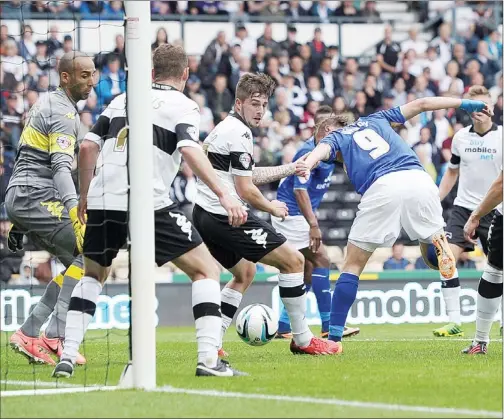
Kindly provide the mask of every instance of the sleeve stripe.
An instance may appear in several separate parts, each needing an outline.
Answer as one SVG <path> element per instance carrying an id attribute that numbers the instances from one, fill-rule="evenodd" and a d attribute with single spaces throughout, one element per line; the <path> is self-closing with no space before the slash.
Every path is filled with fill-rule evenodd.
<path id="1" fill-rule="evenodd" d="M 207 154 L 210 161 L 214 169 L 227 172 L 229 169 L 231 161 L 231 156 L 229 155 L 225 155 L 214 152 L 208 152 Z"/>
<path id="2" fill-rule="evenodd" d="M 247 177 L 248 176 L 252 176 L 253 171 L 251 170 L 246 170 L 248 171 L 243 170 L 239 170 L 239 169 L 232 168 L 231 171 L 232 174 L 234 175 Z"/>

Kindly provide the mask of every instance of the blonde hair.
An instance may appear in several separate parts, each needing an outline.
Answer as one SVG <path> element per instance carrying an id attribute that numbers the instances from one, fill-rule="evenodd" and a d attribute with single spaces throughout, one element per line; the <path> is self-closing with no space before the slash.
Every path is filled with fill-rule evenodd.
<path id="1" fill-rule="evenodd" d="M 468 90 L 467 95 L 469 98 L 473 98 L 477 96 L 485 96 L 490 97 L 490 94 L 488 90 L 484 86 L 478 85 L 474 85 Z"/>

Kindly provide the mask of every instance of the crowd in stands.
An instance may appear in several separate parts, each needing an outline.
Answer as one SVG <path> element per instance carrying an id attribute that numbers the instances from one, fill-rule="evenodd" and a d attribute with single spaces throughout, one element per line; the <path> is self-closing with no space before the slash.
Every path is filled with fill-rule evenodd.
<path id="1" fill-rule="evenodd" d="M 318 16 L 322 20 L 331 16 L 371 16 L 376 19 L 380 18 L 374 1 L 215 1 L 151 1 L 153 14 L 226 14 L 241 17 L 236 24 L 234 37 L 230 38 L 223 31 L 210 41 L 202 56 L 189 56 L 190 75 L 184 93 L 196 101 L 201 111 L 201 140 L 231 111 L 234 98 L 234 89 L 241 75 L 247 72 L 265 72 L 275 79 L 278 85 L 270 102 L 269 109 L 260 127 L 254 130 L 254 159 L 257 165 L 272 165 L 290 162 L 298 147 L 313 134 L 314 115 L 320 105 L 327 104 L 352 121 L 376 111 L 395 107 L 417 98 L 437 95 L 463 98 L 471 86 L 482 85 L 488 89 L 495 105 L 494 122 L 502 126 L 503 103 L 502 34 L 490 24 L 488 3 L 485 8 L 467 8 L 467 2 L 428 2 L 444 4 L 438 25 L 434 27 L 430 43 L 418 38 L 418 25 L 412 25 L 407 39 L 397 42 L 392 39 L 393 27 L 387 24 L 370 65 L 362 66 L 357 57 L 340 55 L 338 47 L 323 37 L 322 30 L 315 28 L 312 41 L 301 45 L 296 39 L 296 24 L 289 24 L 286 39 L 274 39 L 271 24 L 265 22 L 263 34 L 255 40 L 247 31 L 247 15 L 290 16 Z M 6 24 L 1 26 L 0 106 L 1 112 L 0 157 L 0 197 L 2 202 L 14 162 L 16 149 L 27 113 L 36 100 L 57 87 L 59 83 L 57 68 L 59 60 L 64 53 L 72 50 L 74 43 L 71 34 L 60 34 L 57 21 L 53 21 L 46 40 L 33 41 L 33 29 L 24 24 L 19 41 L 10 33 Z M 456 109 L 422 114 L 396 129 L 402 138 L 415 150 L 424 166 L 436 182 L 440 180 L 451 155 L 451 140 L 456 132 L 471 123 L 470 116 Z M 100 113 L 111 100 L 126 90 L 124 39 L 122 35 L 116 35 L 114 51 L 96 55 L 97 83 L 93 94 L 79 105 L 83 135 L 90 129 Z M 62 13 L 66 8 L 84 16 L 96 13 L 122 14 L 122 1 L 96 1 L 50 2 L 22 2 L 33 13 L 41 12 Z M 194 177 L 187 167 L 181 172 L 172 196 L 183 205 L 190 205 L 194 196 Z M 463 13 L 463 25 L 452 31 L 448 7 L 455 4 Z M 180 39 L 169 39 L 166 31 L 161 26 L 153 36 L 152 50 L 165 42 L 182 43 Z M 10 6 L 19 7 L 19 1 L 10 1 Z"/>

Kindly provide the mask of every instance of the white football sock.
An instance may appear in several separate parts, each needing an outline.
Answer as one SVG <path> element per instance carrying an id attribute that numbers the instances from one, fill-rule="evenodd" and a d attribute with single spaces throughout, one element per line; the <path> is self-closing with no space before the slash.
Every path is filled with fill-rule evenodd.
<path id="1" fill-rule="evenodd" d="M 283 274 L 279 273 L 279 284 L 280 296 L 283 303 L 289 316 L 294 341 L 298 346 L 303 347 L 309 345 L 313 335 L 309 327 L 305 316 L 306 306 L 306 296 L 303 278 L 304 272 L 299 273 Z"/>
<path id="2" fill-rule="evenodd" d="M 486 298 L 482 296 L 478 293 L 477 300 L 476 330 L 475 338 L 474 340 L 478 342 L 484 342 L 489 343 L 489 337 L 490 331 L 500 304 L 500 298 Z"/>
<path id="3" fill-rule="evenodd" d="M 242 293 L 233 289 L 225 287 L 221 292 L 221 305 L 222 319 L 221 336 L 220 347 L 222 347 L 222 343 L 223 337 L 229 327 L 230 326 L 243 297 Z"/>
<path id="4" fill-rule="evenodd" d="M 96 303 L 102 290 L 102 284 L 97 280 L 88 276 L 84 276 L 73 289 L 69 305 L 66 322 L 64 348 L 61 359 L 69 359 L 75 363 L 79 348 L 84 338 L 85 333 L 96 311 Z"/>
<path id="5" fill-rule="evenodd" d="M 218 355 L 218 350 L 220 345 L 220 341 L 222 322 L 220 307 L 221 300 L 219 283 L 211 279 L 202 279 L 192 283 L 192 299 L 193 313 L 195 320 L 197 345 L 198 349 L 198 363 L 202 363 L 211 369 L 217 365 Z"/>
<path id="6" fill-rule="evenodd" d="M 459 284 L 458 273 L 456 269 L 452 278 L 448 280 L 444 278 L 440 275 L 442 281 L 447 284 L 451 281 L 456 281 L 458 285 L 454 287 L 442 287 L 441 291 L 445 302 L 447 314 L 449 318 L 449 322 L 461 326 L 460 292 L 461 288 Z"/>

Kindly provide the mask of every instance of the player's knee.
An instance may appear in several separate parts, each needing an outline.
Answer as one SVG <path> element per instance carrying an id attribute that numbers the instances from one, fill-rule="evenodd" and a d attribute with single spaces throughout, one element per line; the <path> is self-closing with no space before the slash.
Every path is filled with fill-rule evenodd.
<path id="1" fill-rule="evenodd" d="M 243 285 L 247 285 L 247 286 L 252 282 L 256 272 L 256 269 L 255 264 L 251 263 L 247 263 L 245 266 L 241 267 L 239 271 L 236 272 L 234 276 L 234 280 L 235 282 Z"/>
<path id="2" fill-rule="evenodd" d="M 503 280 L 503 275 L 502 270 L 499 269 L 494 267 L 487 262 L 485 266 L 484 271 L 482 276 L 482 280 L 492 284 L 501 284 L 502 286 Z"/>
<path id="3" fill-rule="evenodd" d="M 281 265 L 279 268 L 282 273 L 296 273 L 304 271 L 304 265 L 305 259 L 301 252 L 294 249 L 289 248 L 289 250 L 285 258 L 281 261 Z"/>
<path id="4" fill-rule="evenodd" d="M 315 268 L 329 268 L 330 264 L 330 261 L 328 256 L 326 252 L 320 252 L 315 254 L 315 256 L 313 260 L 313 264 Z"/>

